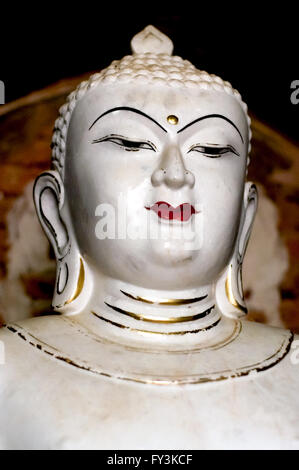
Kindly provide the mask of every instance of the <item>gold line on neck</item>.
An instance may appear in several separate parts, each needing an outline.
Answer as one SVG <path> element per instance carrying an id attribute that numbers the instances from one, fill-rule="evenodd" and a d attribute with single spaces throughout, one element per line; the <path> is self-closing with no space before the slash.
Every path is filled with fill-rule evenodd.
<path id="1" fill-rule="evenodd" d="M 123 291 L 124 290 L 120 290 L 123 294 L 132 299 L 135 300 L 143 302 L 152 304 L 165 305 L 183 305 L 197 302 L 203 300 L 209 295 L 207 294 L 203 296 L 190 299 L 161 299 L 157 301 L 154 301 L 144 297 L 136 296 L 133 295 Z"/>
<path id="2" fill-rule="evenodd" d="M 168 332 L 153 331 L 147 330 L 143 330 L 132 328 L 129 326 L 118 323 L 101 316 L 96 313 L 92 311 L 91 313 L 96 317 L 114 326 L 118 327 L 122 329 L 127 329 L 133 332 L 150 334 L 167 335 L 183 335 L 189 333 L 193 333 L 204 332 L 216 326 L 220 322 L 221 318 L 218 318 L 215 322 L 208 326 L 207 327 L 193 330 L 180 331 Z"/>
<path id="3" fill-rule="evenodd" d="M 124 310 L 120 308 L 104 302 L 107 306 L 121 314 L 129 316 L 137 320 L 145 321 L 153 323 L 160 323 L 164 324 L 184 322 L 193 321 L 202 318 L 206 317 L 212 310 L 216 306 L 214 305 L 203 312 L 194 315 L 177 317 L 163 318 L 165 317 L 155 317 L 155 318 L 141 314 L 138 314 Z"/>

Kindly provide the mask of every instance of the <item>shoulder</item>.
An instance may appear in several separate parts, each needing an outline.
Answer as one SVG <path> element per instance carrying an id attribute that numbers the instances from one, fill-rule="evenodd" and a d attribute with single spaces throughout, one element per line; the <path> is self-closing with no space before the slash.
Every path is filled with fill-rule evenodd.
<path id="1" fill-rule="evenodd" d="M 34 332 L 41 333 L 50 329 L 53 334 L 59 331 L 61 320 L 59 316 L 55 315 L 52 316 L 33 318 L 9 324 L 3 326 L 0 330 L 0 338 L 2 350 L 4 349 L 5 363 L 12 362 L 15 356 L 20 356 L 20 351 L 22 351 L 24 346 L 28 343 L 33 345 L 33 342 L 30 343 L 30 338 Z"/>
<path id="2" fill-rule="evenodd" d="M 247 348 L 250 352 L 251 360 L 255 360 L 256 355 L 264 359 L 256 361 L 255 371 L 260 372 L 271 370 L 271 374 L 277 376 L 277 381 L 282 381 L 286 380 L 289 384 L 292 382 L 299 385 L 299 336 L 286 329 L 271 326 L 253 322 L 246 321 L 242 321 L 242 333 L 240 336 L 239 350 L 241 353 L 243 345 L 244 350 Z"/>
<path id="3" fill-rule="evenodd" d="M 40 364 L 48 360 L 47 355 L 36 354 L 42 347 L 38 342 L 34 340 L 34 334 L 32 334 L 32 330 L 41 332 L 52 326 L 52 332 L 58 332 L 60 323 L 56 315 L 52 317 L 43 317 L 25 320 L 20 322 L 4 325 L 0 330 L 0 395 L 10 390 L 11 384 L 24 383 L 28 378 L 29 374 L 33 375 L 34 370 L 42 368 Z"/>
<path id="4" fill-rule="evenodd" d="M 290 375 L 294 375 L 296 377 L 299 387 L 299 336 L 298 334 L 294 334 L 292 338 L 292 340 L 287 357 L 286 356 L 287 361 L 286 365 Z"/>

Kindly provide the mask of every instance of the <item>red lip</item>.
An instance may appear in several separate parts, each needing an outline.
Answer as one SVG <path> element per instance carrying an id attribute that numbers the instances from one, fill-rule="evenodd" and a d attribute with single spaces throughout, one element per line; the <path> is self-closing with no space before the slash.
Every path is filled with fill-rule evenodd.
<path id="1" fill-rule="evenodd" d="M 158 216 L 160 218 L 168 220 L 173 220 L 188 221 L 192 215 L 199 212 L 195 210 L 194 206 L 188 203 L 184 203 L 176 207 L 171 206 L 169 203 L 163 201 L 159 201 L 150 207 L 144 207 L 148 210 L 153 210 Z"/>

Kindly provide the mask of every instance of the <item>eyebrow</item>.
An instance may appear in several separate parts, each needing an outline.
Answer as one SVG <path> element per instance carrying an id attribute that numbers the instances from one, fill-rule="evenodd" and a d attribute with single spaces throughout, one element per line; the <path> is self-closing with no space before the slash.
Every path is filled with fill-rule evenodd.
<path id="1" fill-rule="evenodd" d="M 212 114 L 204 116 L 203 116 L 196 119 L 182 128 L 176 133 L 180 133 L 189 127 L 197 122 L 201 121 L 205 119 L 212 118 L 219 118 L 224 120 L 231 124 L 236 130 L 238 133 L 242 141 L 243 144 L 244 142 L 244 140 L 241 134 L 241 133 L 237 127 L 231 120 L 224 116 L 219 114 Z"/>
<path id="2" fill-rule="evenodd" d="M 165 132 L 167 133 L 167 130 L 160 125 L 157 121 L 143 112 L 137 109 L 130 107 L 117 107 L 108 110 L 99 116 L 92 124 L 89 128 L 89 130 L 103 117 L 108 114 L 117 111 L 126 111 L 133 112 L 137 114 L 141 115 L 147 118 L 153 122 L 158 126 Z"/>

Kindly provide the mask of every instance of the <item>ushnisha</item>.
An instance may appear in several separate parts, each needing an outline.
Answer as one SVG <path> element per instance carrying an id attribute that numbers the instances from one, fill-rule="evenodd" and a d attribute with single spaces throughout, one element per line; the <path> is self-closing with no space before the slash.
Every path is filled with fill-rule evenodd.
<path id="1" fill-rule="evenodd" d="M 242 448 L 299 448 L 299 427 L 298 368 L 295 358 L 297 338 L 289 331 L 248 322 L 242 318 L 246 313 L 241 276 L 242 264 L 257 205 L 256 187 L 246 179 L 250 147 L 250 120 L 240 94 L 220 78 L 198 70 L 190 62 L 172 55 L 173 43 L 153 26 L 149 26 L 132 39 L 132 55 L 117 61 L 79 86 L 68 98 L 56 122 L 52 144 L 52 169 L 40 175 L 35 184 L 34 198 L 38 216 L 54 250 L 57 261 L 57 272 L 53 303 L 56 314 L 7 325 L 0 332 L 0 340 L 5 343 L 6 362 L 0 369 L 0 402 L 1 406 L 0 441 L 3 448 L 65 449 L 144 448 L 181 449 Z"/>

